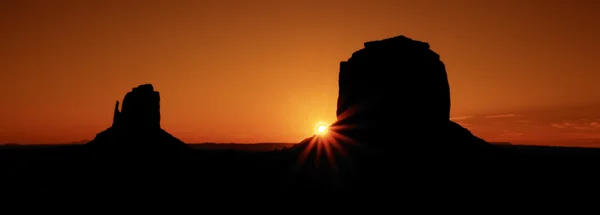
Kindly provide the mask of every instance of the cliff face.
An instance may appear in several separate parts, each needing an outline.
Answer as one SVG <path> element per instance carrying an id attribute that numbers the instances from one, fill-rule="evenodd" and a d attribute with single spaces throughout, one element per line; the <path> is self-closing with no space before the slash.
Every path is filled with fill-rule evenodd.
<path id="1" fill-rule="evenodd" d="M 154 90 L 153 85 L 147 84 L 145 85 L 141 85 L 133 89 L 124 96 L 122 109 L 119 115 L 117 126 L 134 127 L 146 129 L 160 129 L 160 93 Z"/>
<path id="2" fill-rule="evenodd" d="M 115 106 L 112 126 L 96 135 L 95 139 L 87 144 L 97 149 L 118 150 L 127 150 L 125 151 L 137 150 L 141 151 L 148 150 L 160 151 L 163 150 L 188 148 L 186 144 L 171 135 L 162 129 L 160 123 L 160 96 L 159 92 L 155 91 L 153 85 L 147 84 L 134 88 L 124 96 L 121 112 L 119 109 L 119 102 L 117 101 Z"/>
<path id="3" fill-rule="evenodd" d="M 337 112 L 338 120 L 346 120 L 350 124 L 359 123 L 365 125 L 375 125 L 386 124 L 390 121 L 413 123 L 425 123 L 429 124 L 443 122 L 449 120 L 450 106 L 450 90 L 445 67 L 437 54 L 430 49 L 429 44 L 401 36 L 392 38 L 376 41 L 366 42 L 363 49 L 357 51 L 346 61 L 340 63 L 339 82 L 339 91 Z"/>

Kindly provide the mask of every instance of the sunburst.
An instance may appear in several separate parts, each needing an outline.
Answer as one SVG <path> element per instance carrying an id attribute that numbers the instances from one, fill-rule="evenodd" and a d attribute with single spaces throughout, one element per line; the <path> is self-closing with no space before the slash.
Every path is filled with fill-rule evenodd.
<path id="1" fill-rule="evenodd" d="M 318 165 L 324 151 L 327 160 L 334 168 L 336 167 L 335 160 L 335 155 L 347 156 L 348 154 L 346 149 L 344 149 L 344 145 L 349 144 L 354 145 L 359 144 L 355 140 L 342 134 L 345 131 L 357 128 L 357 126 L 345 124 L 346 125 L 334 124 L 329 126 L 325 123 L 319 122 L 315 128 L 315 135 L 311 137 L 298 159 L 298 165 L 303 165 L 310 153 L 315 149 L 316 157 L 315 161 Z M 338 117 L 338 122 L 356 113 L 357 109 L 355 108 L 350 108 Z"/>

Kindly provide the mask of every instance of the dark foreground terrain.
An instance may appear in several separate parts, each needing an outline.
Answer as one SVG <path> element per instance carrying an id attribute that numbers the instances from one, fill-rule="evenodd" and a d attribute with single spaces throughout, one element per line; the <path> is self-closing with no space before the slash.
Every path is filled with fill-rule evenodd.
<path id="1" fill-rule="evenodd" d="M 367 152 L 361 147 L 344 146 L 343 152 L 334 152 L 329 155 L 322 148 L 321 155 L 317 154 L 318 147 L 306 154 L 309 143 L 302 143 L 288 147 L 264 152 L 264 146 L 256 145 L 256 150 L 244 145 L 247 150 L 221 149 L 211 145 L 203 146 L 211 149 L 193 149 L 175 156 L 160 156 L 133 154 L 112 154 L 108 156 L 97 156 L 97 152 L 90 152 L 86 145 L 4 147 L 0 149 L 0 161 L 2 165 L 2 182 L 14 185 L 6 188 L 39 192 L 59 191 L 64 192 L 121 192 L 122 187 L 129 189 L 143 189 L 147 186 L 165 191 L 173 192 L 179 190 L 217 194 L 249 195 L 255 193 L 286 195 L 339 195 L 345 193 L 392 193 L 407 189 L 417 189 L 439 191 L 443 189 L 465 189 L 469 192 L 481 192 L 473 187 L 485 187 L 486 192 L 506 192 L 510 190 L 545 189 L 550 186 L 554 189 L 577 190 L 579 186 L 592 190 L 595 183 L 597 166 L 600 162 L 600 149 L 509 145 L 496 145 L 498 151 L 488 159 L 480 158 L 451 159 L 452 155 L 435 158 L 421 159 L 417 156 L 380 152 Z"/>
<path id="2" fill-rule="evenodd" d="M 198 150 L 206 150 L 221 151 L 232 150 L 246 152 L 265 152 L 292 147 L 294 143 L 254 143 L 250 144 L 228 143 L 199 143 L 195 144 L 188 144 L 190 148 Z M 46 152 L 52 152 L 64 150 L 69 150 L 75 148 L 82 148 L 84 144 L 29 144 L 25 145 L 15 144 L 6 144 L 4 145 L 0 145 L 0 153 L 4 153 L 20 152 L 24 152 L 16 157 L 23 157 L 21 156 L 30 157 L 26 154 L 36 154 L 35 151 Z"/>
<path id="3" fill-rule="evenodd" d="M 8 145 L 0 145 L 0 160 L 7 161 L 29 161 L 34 162 L 48 159 L 53 160 L 58 160 L 70 158 L 84 150 L 85 146 L 81 144 L 34 144 L 24 145 L 10 144 Z M 503 143 L 490 143 L 499 148 L 517 155 L 529 156 L 558 158 L 563 157 L 579 158 L 596 157 L 600 158 L 600 148 L 574 147 L 548 146 L 518 145 Z M 191 154 L 212 154 L 230 153 L 239 154 L 250 154 L 254 153 L 258 154 L 267 152 L 284 150 L 292 147 L 298 144 L 284 143 L 264 143 L 248 144 L 226 143 L 201 143 L 199 144 L 189 144 L 190 148 L 195 150 Z"/>

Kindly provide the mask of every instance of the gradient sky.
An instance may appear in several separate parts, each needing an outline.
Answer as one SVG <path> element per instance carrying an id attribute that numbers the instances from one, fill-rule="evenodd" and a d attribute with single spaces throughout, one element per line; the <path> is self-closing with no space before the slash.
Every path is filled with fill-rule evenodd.
<path id="1" fill-rule="evenodd" d="M 162 127 L 185 142 L 297 142 L 312 134 L 314 126 L 319 121 L 334 122 L 339 62 L 345 60 L 365 42 L 403 34 L 414 39 L 429 42 L 446 65 L 451 86 L 452 118 L 488 141 L 509 141 L 517 143 L 578 145 L 595 143 L 600 147 L 600 58 L 599 3 L 587 0 L 496 0 L 340 1 L 311 0 L 293 1 L 252 1 L 248 0 L 190 1 L 120 1 L 48 1 L 0 0 L 0 100 L 0 142 L 33 143 L 69 142 L 92 138 L 111 124 L 114 103 L 139 84 L 152 83 L 161 94 Z"/>

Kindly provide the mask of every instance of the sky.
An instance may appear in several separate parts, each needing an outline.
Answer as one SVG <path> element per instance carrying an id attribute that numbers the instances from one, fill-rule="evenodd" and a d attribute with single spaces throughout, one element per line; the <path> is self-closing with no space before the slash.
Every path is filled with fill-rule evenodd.
<path id="1" fill-rule="evenodd" d="M 81 1 L 8 0 L 0 2 L 0 100 L 0 143 L 61 143 L 90 139 L 111 125 L 114 103 L 136 86 L 150 82 L 161 95 L 162 128 L 187 143 L 204 142 L 297 142 L 311 135 L 317 122 L 334 122 L 338 89 L 337 82 L 340 61 L 346 60 L 366 42 L 401 35 L 429 43 L 445 64 L 451 88 L 452 119 L 488 141 L 509 141 L 515 143 L 549 145 L 600 145 L 600 57 L 599 2 L 583 0 L 473 0 L 359 1 L 293 0 L 285 1 L 217 0 L 188 1 L 128 0 Z"/>

